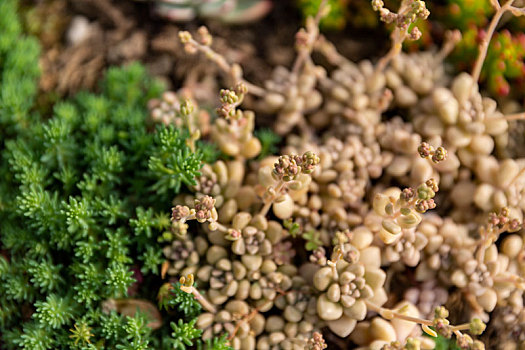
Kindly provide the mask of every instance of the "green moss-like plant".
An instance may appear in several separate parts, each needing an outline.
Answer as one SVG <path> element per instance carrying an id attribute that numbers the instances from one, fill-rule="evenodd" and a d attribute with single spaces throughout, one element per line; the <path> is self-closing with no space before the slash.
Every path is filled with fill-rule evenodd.
<path id="1" fill-rule="evenodd" d="M 210 156 L 212 150 L 190 152 L 186 142 L 188 132 L 169 127 L 154 128 L 148 124 L 147 101 L 161 92 L 162 86 L 148 77 L 144 68 L 138 64 L 109 69 L 98 93 L 81 93 L 69 100 L 56 103 L 51 117 L 45 119 L 32 110 L 37 90 L 39 46 L 35 40 L 23 35 L 17 16 L 17 0 L 0 1 L 0 149 L 0 332 L 4 349 L 174 349 L 174 340 L 170 338 L 170 322 L 184 322 L 176 336 L 195 337 L 197 333 L 193 323 L 181 321 L 194 319 L 200 312 L 199 303 L 194 303 L 165 316 L 163 327 L 155 332 L 150 327 L 153 321 L 145 309 L 132 315 L 121 314 L 118 307 L 111 307 L 113 301 L 129 301 L 131 297 L 154 300 L 153 292 L 160 284 L 160 278 L 155 277 L 163 260 L 156 237 L 170 225 L 169 206 L 172 197 L 186 185 L 192 185 L 201 167 L 201 158 Z"/>

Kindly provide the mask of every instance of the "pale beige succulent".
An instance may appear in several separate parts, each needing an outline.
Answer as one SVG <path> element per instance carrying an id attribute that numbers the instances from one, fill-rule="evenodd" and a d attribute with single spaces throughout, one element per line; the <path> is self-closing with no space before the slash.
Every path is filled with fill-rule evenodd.
<path id="1" fill-rule="evenodd" d="M 270 80 L 266 81 L 264 86 L 266 91 L 264 95 L 257 105 L 259 110 L 264 113 L 268 113 L 277 114 L 277 120 L 275 126 L 276 133 L 285 134 L 291 131 L 295 127 L 305 122 L 305 118 L 320 107 L 323 101 L 322 95 L 318 90 L 316 86 L 320 77 L 327 73 L 319 67 L 308 66 L 299 74 L 294 74 L 283 67 L 277 67 L 274 71 Z"/>
<path id="2" fill-rule="evenodd" d="M 247 87 L 242 83 L 238 83 L 233 90 L 221 90 L 221 107 L 216 111 L 220 118 L 217 118 L 211 128 L 211 137 L 224 154 L 237 158 L 246 158 L 250 159 L 255 157 L 261 152 L 261 143 L 253 134 L 255 123 L 255 114 L 251 111 L 243 111 L 236 108 L 242 103 L 244 96 L 247 92 Z"/>
<path id="3" fill-rule="evenodd" d="M 176 239 L 169 245 L 163 248 L 164 257 L 169 260 L 169 266 L 167 270 L 168 275 L 175 276 L 184 275 L 195 272 L 193 267 L 196 267 L 200 261 L 200 256 L 195 245 L 200 245 L 205 244 L 207 249 L 207 242 L 202 242 L 202 238 L 194 242 L 186 237 L 183 239 Z"/>
<path id="4" fill-rule="evenodd" d="M 441 287 L 436 279 L 423 282 L 420 286 L 407 289 L 404 294 L 404 299 L 416 306 L 422 317 L 431 318 L 436 308 L 437 307 L 446 303 L 449 297 L 449 294 L 445 288 Z"/>
<path id="5" fill-rule="evenodd" d="M 358 323 L 355 330 L 350 337 L 360 348 L 358 349 L 381 350 L 385 345 L 389 345 L 392 342 L 398 342 L 405 345 L 408 339 L 417 339 L 421 349 L 434 349 L 435 344 L 430 338 L 422 336 L 421 331 L 415 323 L 403 320 L 395 319 L 389 320 L 379 317 L 375 317 L 371 319 L 364 321 Z M 405 316 L 419 318 L 420 314 L 416 306 L 406 301 L 396 304 L 394 309 L 402 309 Z"/>
<path id="6" fill-rule="evenodd" d="M 230 344 L 237 349 L 253 349 L 255 346 L 255 337 L 263 331 L 265 324 L 265 318 L 261 314 L 255 313 L 249 321 L 241 321 L 252 311 L 246 301 L 232 300 L 224 305 L 223 309 L 214 314 L 209 312 L 205 312 L 198 316 L 196 324 L 198 328 L 203 330 L 202 339 L 206 340 L 218 336 L 225 334 L 235 335 L 231 337 Z"/>
<path id="7" fill-rule="evenodd" d="M 316 313 L 315 306 L 315 301 L 311 296 L 310 287 L 306 285 L 306 281 L 299 276 L 293 279 L 295 286 L 284 295 L 279 295 L 275 300 L 275 306 L 282 311 L 282 316 L 275 315 L 268 318 L 266 325 L 266 329 L 268 336 L 260 338 L 257 344 L 258 348 L 283 349 L 298 350 L 304 348 L 305 344 L 312 335 L 315 329 L 319 329 L 319 320 Z"/>
<path id="8" fill-rule="evenodd" d="M 525 271 L 525 236 L 520 230 L 525 207 L 523 178 L 525 163 L 522 159 L 505 158 L 504 148 L 509 144 L 508 119 L 493 99 L 482 96 L 475 80 L 468 74 L 449 76 L 442 61 L 457 41 L 457 35 L 448 36 L 442 50 L 403 55 L 396 44 L 418 35 L 405 29 L 404 13 L 427 16 L 422 1 L 407 1 L 398 14 L 386 10 L 380 0 L 372 1 L 384 21 L 397 21 L 391 51 L 375 65 L 372 61 L 352 62 L 341 56 L 317 30 L 318 17 L 309 20 L 296 37 L 297 59 L 291 69 L 279 67 L 262 88 L 244 80 L 241 69 L 213 51 L 209 42 L 196 42 L 187 31 L 180 34 L 187 50 L 203 52 L 222 69 L 234 89 L 222 91 L 218 120 L 211 126 L 211 138 L 229 158 L 204 167 L 192 194 L 177 197 L 177 204 L 191 208 L 195 198 L 214 197 L 217 214 L 202 216 L 192 233 L 200 260 L 177 262 L 177 268 L 195 274 L 204 287 L 206 301 L 219 308 L 208 307 L 201 325 L 207 336 L 228 332 L 234 349 L 301 349 L 314 345 L 322 348 L 322 341 L 314 332 L 325 327 L 337 337 L 349 339 L 362 349 L 431 349 L 433 342 L 421 334 L 453 336 L 462 346 L 483 347 L 464 331 L 477 335 L 486 327 L 479 319 L 468 324 L 450 325 L 446 309 L 436 307 L 457 298 L 462 307 L 453 316 L 468 319 L 475 316 L 487 322 L 492 316 L 505 324 L 501 329 L 514 330 L 522 325 L 523 294 Z M 275 131 L 287 135 L 279 155 L 254 160 L 260 148 L 253 134 L 255 114 L 267 113 L 276 118 Z M 245 94 L 252 94 L 254 114 L 238 110 Z M 321 52 L 333 67 L 319 66 L 310 55 L 313 50 Z M 488 214 L 508 207 L 504 218 Z M 242 308 L 242 312 L 219 311 L 233 306 Z M 313 240 L 308 250 L 302 248 L 304 238 Z M 396 285 L 401 279 L 410 285 Z M 504 320 L 503 311 L 512 314 Z M 439 211 L 428 211 L 438 205 Z"/>
<path id="9" fill-rule="evenodd" d="M 380 255 L 379 248 L 370 246 L 360 250 L 355 247 L 350 243 L 340 243 L 331 260 L 325 266 L 318 269 L 313 276 L 313 285 L 318 293 L 317 300 L 317 312 L 320 318 L 324 320 L 332 331 L 341 337 L 346 337 L 352 332 L 357 322 L 365 318 L 367 311 L 367 301 L 373 301 L 381 306 L 386 300 L 386 294 L 383 287 L 386 276 L 384 271 L 380 269 L 380 256 L 376 261 L 373 256 L 374 252 Z"/>
<path id="10" fill-rule="evenodd" d="M 148 108 L 150 111 L 150 116 L 153 121 L 162 123 L 166 125 L 172 124 L 178 127 L 188 130 L 189 136 L 187 143 L 194 152 L 195 148 L 195 141 L 208 135 L 210 131 L 210 114 L 204 109 L 200 109 L 193 97 L 193 94 L 191 90 L 184 88 L 177 92 L 169 91 L 164 92 L 161 97 L 157 99 L 153 99 L 148 102 Z"/>

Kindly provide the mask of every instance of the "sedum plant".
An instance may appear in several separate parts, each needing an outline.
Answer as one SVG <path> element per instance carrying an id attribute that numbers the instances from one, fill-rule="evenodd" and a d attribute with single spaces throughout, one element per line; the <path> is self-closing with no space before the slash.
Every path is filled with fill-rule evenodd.
<path id="1" fill-rule="evenodd" d="M 2 15 L 0 19 L 0 25 L 3 34 L 0 40 L 0 70 L 1 74 L 0 81 L 0 120 L 3 127 L 0 133 L 3 141 L 8 136 L 12 136 L 16 130 L 28 126 L 32 120 L 32 116 L 28 112 L 34 101 L 37 90 L 35 82 L 39 75 L 39 70 L 37 62 L 40 52 L 40 48 L 36 40 L 31 37 L 27 37 L 22 34 L 22 26 L 16 15 L 16 1 L 8 0 L 0 3 L 0 11 Z"/>
<path id="2" fill-rule="evenodd" d="M 348 2 L 347 0 L 330 0 L 328 3 L 329 9 L 328 13 L 324 16 L 320 22 L 320 28 L 328 30 L 341 30 L 346 26 L 349 15 Z M 321 3 L 321 0 L 297 0 L 297 5 L 301 12 L 304 18 L 315 15 Z"/>
<path id="3" fill-rule="evenodd" d="M 508 121 L 523 119 L 523 113 L 504 115 L 492 99 L 481 95 L 478 82 L 490 40 L 490 35 L 478 46 L 479 54 L 471 76 L 467 72 L 454 77 L 447 75 L 443 61 L 461 38 L 458 32 L 448 32 L 441 50 L 404 55 L 402 42 L 420 37 L 415 20 L 429 16 L 425 3 L 406 0 L 394 13 L 381 1 L 371 1 L 382 21 L 393 25 L 391 49 L 378 62 L 346 60 L 319 32 L 319 24 L 329 2 L 323 0 L 315 17 L 310 17 L 296 35 L 297 57 L 290 69 L 279 67 L 261 87 L 244 80 L 241 69 L 214 51 L 210 34 L 202 27 L 195 37 L 187 31 L 178 34 L 189 54 L 204 54 L 220 68 L 234 89 L 221 91 L 220 117 L 234 121 L 242 102 L 236 89 L 252 95 L 254 112 L 276 116 L 274 130 L 285 138 L 278 156 L 270 156 L 252 164 L 256 153 L 239 157 L 236 138 L 226 136 L 239 125 L 219 129 L 213 123 L 225 124 L 222 118 L 212 122 L 213 138 L 226 151 L 224 139 L 231 139 L 231 159 L 221 156 L 217 162 L 205 168 L 193 195 L 177 195 L 172 213 L 171 241 L 164 249 L 166 273 L 181 281 L 183 291 L 193 295 L 205 310 L 196 323 L 205 338 L 227 336 L 233 349 L 302 349 L 311 345 L 323 348 L 318 332 L 323 331 L 339 348 L 380 349 L 431 349 L 444 338 L 464 349 L 484 349 L 484 341 L 477 339 L 486 329 L 504 330 L 506 345 L 525 341 L 523 333 L 513 331 L 521 326 L 524 284 L 523 265 L 523 164 L 498 153 L 508 146 Z M 511 2 L 499 5 L 488 29 L 492 35 L 503 12 L 523 12 Z M 318 64 L 311 53 L 319 52 L 331 66 Z M 179 230 L 192 219 L 200 223 L 195 230 Z M 505 323 L 499 323 L 505 310 L 513 313 Z"/>
<path id="4" fill-rule="evenodd" d="M 255 21 L 266 15 L 271 8 L 272 5 L 270 0 L 186 0 L 179 1 L 169 0 L 154 0 L 155 12 L 160 16 L 172 21 L 181 22 L 185 22 L 193 20 L 198 17 L 205 19 L 213 19 L 230 24 L 240 24 Z"/>
<path id="5" fill-rule="evenodd" d="M 498 96 L 508 96 L 511 91 L 510 87 L 511 83 L 521 87 L 525 69 L 524 63 L 525 57 L 525 38 L 522 33 L 512 33 L 506 29 L 498 33 L 495 33 L 491 41 L 491 46 L 488 52 L 480 77 L 481 81 L 486 83 L 489 91 Z M 463 38 L 451 58 L 459 67 L 465 67 L 476 57 L 479 38 L 485 35 L 485 30 L 478 28 L 472 27 L 463 32 Z"/>
<path id="6" fill-rule="evenodd" d="M 510 82 L 520 85 L 525 71 L 523 65 L 525 50 L 525 42 L 522 34 L 518 31 L 506 29 L 500 32 L 495 33 L 490 41 L 490 46 L 480 74 L 481 81 L 487 84 L 488 90 L 495 95 L 504 97 L 510 94 Z M 464 36 L 451 56 L 451 61 L 460 69 L 467 69 L 475 61 L 478 51 L 477 49 L 484 37 L 488 34 L 484 28 L 488 23 L 488 19 L 497 9 L 494 3 L 487 1 L 454 0 L 450 2 L 447 8 L 450 15 L 441 14 L 441 20 L 449 27 L 453 27 L 462 31 Z M 523 23 L 516 19 L 510 19 L 519 26 Z M 514 15 L 519 16 L 521 12 L 515 11 Z M 516 26 L 509 25 L 511 29 Z"/>

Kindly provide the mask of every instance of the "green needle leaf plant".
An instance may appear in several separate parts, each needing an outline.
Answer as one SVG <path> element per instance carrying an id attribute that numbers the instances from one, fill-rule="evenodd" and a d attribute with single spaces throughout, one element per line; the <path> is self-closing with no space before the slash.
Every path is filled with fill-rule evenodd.
<path id="1" fill-rule="evenodd" d="M 172 126 L 152 126 L 148 121 L 147 102 L 162 93 L 162 86 L 150 78 L 140 64 L 132 64 L 126 67 L 109 69 L 98 93 L 83 92 L 68 100 L 57 103 L 49 119 L 39 115 L 31 109 L 37 90 L 39 47 L 35 40 L 23 35 L 17 15 L 17 1 L 7 0 L 0 3 L 0 139 L 1 143 L 0 224 L 0 330 L 3 349 L 167 349 L 180 348 L 178 336 L 184 336 L 185 342 L 200 333 L 191 322 L 182 324 L 200 313 L 200 304 L 181 304 L 176 314 L 167 316 L 164 328 L 152 332 L 162 326 L 160 315 L 147 299 L 152 297 L 149 285 L 158 286 L 162 252 L 156 237 L 171 224 L 165 205 L 181 190 L 193 186 L 202 166 L 203 153 L 188 146 L 189 132 Z M 170 320 L 182 328 L 173 332 L 176 337 L 166 341 L 161 335 L 168 332 Z"/>

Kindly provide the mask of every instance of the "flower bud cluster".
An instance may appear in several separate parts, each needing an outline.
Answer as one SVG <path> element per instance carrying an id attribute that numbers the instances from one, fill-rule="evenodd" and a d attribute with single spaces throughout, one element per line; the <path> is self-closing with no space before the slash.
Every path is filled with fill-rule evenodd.
<path id="1" fill-rule="evenodd" d="M 183 89 L 177 93 L 170 91 L 164 92 L 159 99 L 151 99 L 148 104 L 151 119 L 155 122 L 160 122 L 166 125 L 173 124 L 179 127 L 184 127 L 198 134 L 192 137 L 198 139 L 201 134 L 206 135 L 209 131 L 209 123 L 210 117 L 208 113 L 204 110 L 199 109 L 195 102 L 191 97 L 191 93 L 188 89 Z"/>
<path id="2" fill-rule="evenodd" d="M 306 350 L 322 350 L 327 348 L 327 346 L 321 333 L 315 332 L 314 331 L 312 338 L 308 339 Z"/>
<path id="3" fill-rule="evenodd" d="M 215 207 L 215 199 L 209 196 L 204 196 L 199 199 L 195 199 L 194 209 L 195 211 L 195 218 L 199 223 L 203 223 L 207 221 L 216 221 L 218 216 Z M 174 210 L 173 216 L 174 218 L 175 212 Z"/>
<path id="4" fill-rule="evenodd" d="M 244 96 L 247 92 L 247 87 L 242 83 L 238 83 L 233 90 L 223 89 L 220 91 L 220 95 L 221 107 L 218 108 L 217 111 L 218 116 L 227 119 L 232 119 L 239 120 L 243 118 L 243 113 L 241 110 L 237 110 L 236 107 L 242 103 Z"/>
<path id="5" fill-rule="evenodd" d="M 294 155 L 286 155 L 278 157 L 274 162 L 272 167 L 265 165 L 260 168 L 258 172 L 258 177 L 259 183 L 258 190 L 263 200 L 263 207 L 259 213 L 264 216 L 272 208 L 275 215 L 281 219 L 288 219 L 292 216 L 295 206 L 294 202 L 301 197 L 305 198 L 311 181 L 311 174 L 320 161 L 319 157 L 311 151 L 307 151 L 302 156 Z M 273 159 L 268 159 L 267 163 L 273 162 Z"/>
<path id="6" fill-rule="evenodd" d="M 190 209 L 188 206 L 178 205 L 172 208 L 172 214 L 171 219 L 172 223 L 171 228 L 176 236 L 185 236 L 187 233 L 188 225 L 185 223 L 189 220 L 196 220 L 200 223 L 208 222 L 213 223 L 217 220 L 218 216 L 217 210 L 215 208 L 215 199 L 209 196 L 204 196 L 194 200 L 194 209 Z"/>
<path id="7" fill-rule="evenodd" d="M 367 187 L 372 178 L 376 178 L 381 175 L 383 165 L 389 161 L 387 155 L 381 154 L 378 143 L 366 146 L 357 135 L 347 136 L 344 142 L 332 134 L 316 151 L 320 159 L 320 170 L 312 172 L 312 180 L 306 197 L 294 196 L 300 204 L 295 210 L 302 226 L 306 230 L 345 230 L 361 222 L 361 216 L 354 212 L 354 208 L 359 207 L 366 193 Z M 303 152 L 308 149 L 312 149 L 314 145 L 290 138 L 286 152 L 295 153 Z"/>
<path id="8" fill-rule="evenodd" d="M 254 158 L 261 152 L 261 145 L 260 140 L 253 136 L 254 126 L 254 113 L 250 111 L 243 111 L 236 108 L 242 103 L 244 96 L 247 92 L 246 86 L 242 83 L 238 83 L 233 90 L 221 90 L 220 94 L 221 106 L 216 110 L 219 117 L 211 129 L 211 134 L 212 138 L 218 145 L 222 152 L 230 156 L 238 158 Z"/>
<path id="9" fill-rule="evenodd" d="M 295 155 L 288 155 L 280 156 L 274 166 L 272 173 L 275 180 L 280 181 L 289 182 L 295 180 L 299 174 L 311 174 L 320 161 L 319 157 L 311 151 L 308 151 L 301 156 Z"/>
<path id="10" fill-rule="evenodd" d="M 382 218 L 379 236 L 385 244 L 391 244 L 401 237 L 404 229 L 411 229 L 416 227 L 421 221 L 421 217 L 420 213 L 424 213 L 428 210 L 436 207 L 433 199 L 438 188 L 435 180 L 431 179 L 418 186 L 415 190 L 411 188 L 406 188 L 402 191 L 394 190 L 391 196 L 379 193 L 374 197 L 373 204 L 374 212 Z"/>
<path id="11" fill-rule="evenodd" d="M 435 149 L 432 146 L 425 142 L 423 142 L 418 148 L 418 152 L 421 157 L 421 158 L 425 158 L 430 159 L 435 163 L 438 163 L 445 160 L 447 156 L 447 152 L 445 148 L 441 147 L 441 146 Z"/>
<path id="12" fill-rule="evenodd" d="M 428 10 L 424 1 L 418 0 L 404 0 L 398 13 L 395 13 L 384 7 L 384 2 L 381 0 L 372 0 L 372 6 L 374 10 L 380 14 L 380 19 L 386 23 L 395 23 L 399 27 L 404 29 L 408 28 L 410 24 L 414 23 L 418 18 L 425 19 L 429 16 L 430 12 Z"/>
<path id="13" fill-rule="evenodd" d="M 200 26 L 197 32 L 198 36 L 197 37 L 197 41 L 195 40 L 190 32 L 186 31 L 179 31 L 179 39 L 184 46 L 185 51 L 190 54 L 194 54 L 198 52 L 201 47 L 208 47 L 212 45 L 213 39 L 212 35 L 210 34 L 208 30 L 205 26 Z"/>

